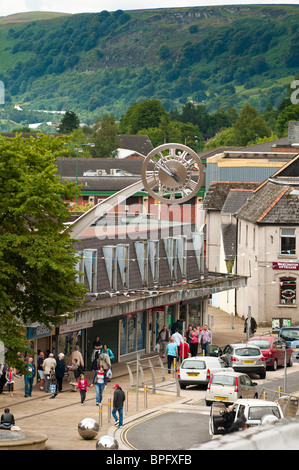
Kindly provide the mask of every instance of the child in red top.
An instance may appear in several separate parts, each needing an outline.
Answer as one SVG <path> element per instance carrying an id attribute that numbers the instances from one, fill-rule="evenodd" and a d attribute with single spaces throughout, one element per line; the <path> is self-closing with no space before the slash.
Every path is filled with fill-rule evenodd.
<path id="1" fill-rule="evenodd" d="M 90 386 L 87 381 L 84 377 L 84 374 L 81 374 L 79 378 L 78 384 L 79 392 L 80 390 L 81 401 L 81 405 L 84 405 L 84 402 L 86 398 L 87 385 L 89 387 L 92 387 L 92 383 Z"/>

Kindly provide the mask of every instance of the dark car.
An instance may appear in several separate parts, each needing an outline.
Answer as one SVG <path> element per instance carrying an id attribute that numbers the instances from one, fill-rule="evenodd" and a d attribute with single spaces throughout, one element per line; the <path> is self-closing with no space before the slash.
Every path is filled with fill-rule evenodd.
<path id="1" fill-rule="evenodd" d="M 290 368 L 293 364 L 293 360 L 292 353 L 293 355 L 293 350 L 287 342 L 281 338 L 277 337 L 267 336 L 258 336 L 260 337 L 255 337 L 248 340 L 247 344 L 253 344 L 259 347 L 263 355 L 266 359 L 266 364 L 267 368 L 276 371 L 278 366 L 284 366 L 284 355 L 286 350 L 286 363 Z"/>

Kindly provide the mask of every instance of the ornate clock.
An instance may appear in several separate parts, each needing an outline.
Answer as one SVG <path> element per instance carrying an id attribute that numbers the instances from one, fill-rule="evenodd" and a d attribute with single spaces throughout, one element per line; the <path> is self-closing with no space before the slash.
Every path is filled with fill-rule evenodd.
<path id="1" fill-rule="evenodd" d="M 142 180 L 146 191 L 154 198 L 164 203 L 171 204 L 176 204 L 185 202 L 195 196 L 202 184 L 204 176 L 204 169 L 200 159 L 195 151 L 184 145 L 173 143 L 169 143 L 157 147 L 149 153 L 144 162 L 142 168 Z"/>

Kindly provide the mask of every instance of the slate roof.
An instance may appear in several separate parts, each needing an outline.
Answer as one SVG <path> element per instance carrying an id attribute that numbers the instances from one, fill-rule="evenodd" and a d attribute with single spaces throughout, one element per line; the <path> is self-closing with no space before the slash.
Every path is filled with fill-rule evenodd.
<path id="1" fill-rule="evenodd" d="M 221 211 L 222 214 L 235 214 L 247 201 L 252 195 L 253 189 L 231 189 L 228 194 Z"/>
<path id="2" fill-rule="evenodd" d="M 135 183 L 142 178 L 138 175 L 130 177 L 124 176 L 120 176 L 86 177 L 78 177 L 78 185 L 84 185 L 79 189 L 83 193 L 86 191 L 118 191 Z M 63 179 L 69 182 L 76 183 L 76 177 L 64 177 Z"/>
<path id="3" fill-rule="evenodd" d="M 299 219 L 299 203 L 298 194 L 292 194 L 294 190 L 291 186 L 281 185 L 268 181 L 259 191 L 255 193 L 249 201 L 236 213 L 236 217 L 244 219 L 257 224 L 279 224 L 298 225 Z"/>
<path id="4" fill-rule="evenodd" d="M 149 138 L 148 135 L 118 135 L 117 138 L 119 145 L 120 148 L 132 150 L 136 151 L 141 154 L 145 156 L 147 156 L 150 151 L 154 149 L 152 143 Z"/>
<path id="5" fill-rule="evenodd" d="M 135 159 L 96 158 L 78 158 L 78 162 L 77 162 L 77 158 L 70 158 L 65 157 L 61 158 L 57 158 L 56 162 L 57 170 L 57 174 L 62 174 L 63 177 L 76 177 L 76 167 L 77 163 L 78 163 L 78 177 L 83 176 L 83 173 L 89 170 L 95 171 L 99 169 L 106 170 L 107 173 L 109 173 L 111 169 L 121 169 L 130 173 L 134 175 L 141 175 L 141 171 L 143 160 Z M 61 164 L 62 166 L 62 173 L 61 170 Z"/>
<path id="6" fill-rule="evenodd" d="M 223 243 L 225 256 L 225 260 L 232 259 L 234 259 L 236 255 L 237 245 L 237 233 L 236 224 L 221 224 L 221 228 Z"/>
<path id="7" fill-rule="evenodd" d="M 208 210 L 212 210 L 221 211 L 226 201 L 227 197 L 229 193 L 232 189 L 254 190 L 258 187 L 260 183 L 254 182 L 225 182 L 219 181 L 221 182 L 212 182 L 210 187 L 205 196 L 203 203 L 204 209 Z"/>

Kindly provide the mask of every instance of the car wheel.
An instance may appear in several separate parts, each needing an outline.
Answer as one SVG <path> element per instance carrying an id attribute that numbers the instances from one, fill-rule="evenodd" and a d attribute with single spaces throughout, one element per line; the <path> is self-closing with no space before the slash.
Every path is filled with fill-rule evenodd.
<path id="1" fill-rule="evenodd" d="M 288 367 L 292 367 L 293 365 L 293 357 L 291 354 L 289 361 L 287 365 Z"/>
<path id="2" fill-rule="evenodd" d="M 181 389 L 183 390 L 186 389 L 186 385 L 184 384 L 179 384 Z"/>
<path id="3" fill-rule="evenodd" d="M 262 372 L 264 373 L 259 374 L 260 378 L 261 379 L 265 379 L 266 377 L 266 372 Z"/>
<path id="4" fill-rule="evenodd" d="M 278 366 L 277 360 L 275 358 L 273 365 L 271 369 L 274 371 L 276 371 Z"/>
<path id="5" fill-rule="evenodd" d="M 257 392 L 254 396 L 254 399 L 258 399 L 258 394 Z"/>
<path id="6" fill-rule="evenodd" d="M 206 406 L 210 407 L 212 404 L 212 402 L 211 401 L 207 401 L 206 399 Z"/>

